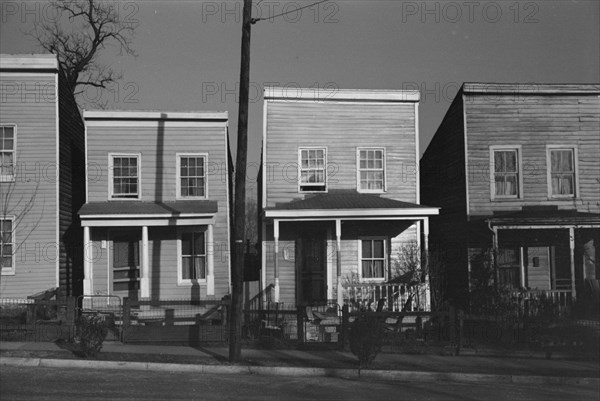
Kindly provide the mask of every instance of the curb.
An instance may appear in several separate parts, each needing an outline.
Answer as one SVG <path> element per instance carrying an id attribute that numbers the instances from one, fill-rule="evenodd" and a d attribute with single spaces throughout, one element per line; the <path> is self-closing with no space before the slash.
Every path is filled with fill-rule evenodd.
<path id="1" fill-rule="evenodd" d="M 67 368 L 92 369 L 119 369 L 172 372 L 192 372 L 208 374 L 245 374 L 265 376 L 322 377 L 331 377 L 349 379 L 358 379 L 362 378 L 391 381 L 417 382 L 437 382 L 441 381 L 467 383 L 485 383 L 569 385 L 600 385 L 600 378 L 580 377 L 567 377 L 520 375 L 507 375 L 412 371 L 372 370 L 362 370 L 360 376 L 356 369 L 321 368 L 305 367 L 248 366 L 244 365 L 201 365 L 166 363 L 81 360 L 6 357 L 0 359 L 0 366 Z"/>

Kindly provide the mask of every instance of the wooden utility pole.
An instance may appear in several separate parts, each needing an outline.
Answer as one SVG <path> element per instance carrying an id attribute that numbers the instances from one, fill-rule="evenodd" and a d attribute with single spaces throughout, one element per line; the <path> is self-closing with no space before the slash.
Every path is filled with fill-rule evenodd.
<path id="1" fill-rule="evenodd" d="M 244 248 L 245 224 L 245 200 L 246 193 L 245 189 L 247 154 L 249 91 L 250 50 L 251 26 L 253 22 L 251 17 L 252 7 L 252 0 L 244 0 L 243 15 L 241 61 L 237 148 L 236 165 L 235 169 L 234 238 L 233 262 L 231 275 L 232 283 L 231 305 L 229 319 L 230 334 L 229 339 L 229 362 L 241 362 L 241 337 L 243 290 Z"/>

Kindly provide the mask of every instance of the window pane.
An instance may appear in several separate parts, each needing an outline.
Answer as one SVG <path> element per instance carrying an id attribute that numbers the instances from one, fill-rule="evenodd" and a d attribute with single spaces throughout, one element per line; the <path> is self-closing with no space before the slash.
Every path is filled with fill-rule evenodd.
<path id="1" fill-rule="evenodd" d="M 195 233 L 194 236 L 194 241 L 195 239 L 194 246 L 194 255 L 204 255 L 205 253 L 204 233 Z"/>
<path id="2" fill-rule="evenodd" d="M 183 255 L 192 255 L 192 233 L 183 233 L 181 238 L 182 254 Z"/>
<path id="3" fill-rule="evenodd" d="M 372 266 L 372 262 L 370 261 L 363 261 L 362 264 L 362 277 L 365 278 L 372 278 L 373 276 Z"/>
<path id="4" fill-rule="evenodd" d="M 374 240 L 373 243 L 373 254 L 374 258 L 383 258 L 384 256 L 384 241 L 382 240 Z"/>
<path id="5" fill-rule="evenodd" d="M 363 259 L 372 257 L 372 245 L 370 240 L 363 240 L 362 243 L 362 257 Z"/>
<path id="6" fill-rule="evenodd" d="M 383 278 L 384 276 L 384 262 L 381 260 L 376 260 L 372 262 L 373 264 L 373 273 L 372 277 L 375 278 Z"/>
<path id="7" fill-rule="evenodd" d="M 494 171 L 497 172 L 501 172 L 505 171 L 505 165 L 504 161 L 503 152 L 499 152 L 498 151 L 494 152 Z"/>
<path id="8" fill-rule="evenodd" d="M 9 268 L 13 267 L 12 266 L 12 256 L 8 256 L 10 257 L 3 257 L 1 258 L 2 262 L 2 267 Z"/>
<path id="9" fill-rule="evenodd" d="M 509 152 L 504 152 L 505 156 L 506 164 L 506 171 L 509 172 L 515 172 L 517 171 L 517 167 L 516 152 L 511 151 Z"/>
<path id="10" fill-rule="evenodd" d="M 194 257 L 194 262 L 195 278 L 199 279 L 203 279 L 206 278 L 206 273 L 205 258 L 203 257 Z"/>
<path id="11" fill-rule="evenodd" d="M 182 260 L 182 278 L 185 279 L 195 279 L 195 272 L 193 268 L 192 267 L 192 258 L 190 257 L 183 257 Z"/>

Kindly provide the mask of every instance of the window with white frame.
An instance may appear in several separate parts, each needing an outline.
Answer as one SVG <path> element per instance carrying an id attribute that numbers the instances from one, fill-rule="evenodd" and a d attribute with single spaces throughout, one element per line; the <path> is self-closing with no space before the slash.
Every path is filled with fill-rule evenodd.
<path id="1" fill-rule="evenodd" d="M 178 174 L 177 181 L 179 198 L 202 198 L 206 197 L 207 190 L 206 175 L 206 155 L 196 154 L 183 154 L 178 156 L 178 169 L 177 167 Z"/>
<path id="2" fill-rule="evenodd" d="M 385 248 L 386 246 L 386 242 L 384 238 L 360 239 L 360 277 L 364 280 L 385 280 L 386 256 Z"/>
<path id="3" fill-rule="evenodd" d="M 301 148 L 299 151 L 299 168 L 299 180 L 300 178 L 299 188 L 300 192 L 326 192 L 326 148 Z"/>
<path id="4" fill-rule="evenodd" d="M 180 245 L 180 271 L 179 275 L 181 283 L 187 283 L 191 284 L 197 281 L 206 279 L 206 252 L 205 231 L 185 231 L 180 233 L 179 237 Z"/>
<path id="5" fill-rule="evenodd" d="M 1 272 L 5 274 L 10 273 L 14 273 L 14 261 L 15 263 L 14 252 L 15 247 L 14 238 L 14 218 L 5 218 L 0 219 L 0 250 L 1 254 L 0 256 Z"/>
<path id="6" fill-rule="evenodd" d="M 359 187 L 359 191 L 364 192 L 383 192 L 385 188 L 385 150 L 382 148 L 359 148 L 357 152 L 357 158 Z"/>
<path id="7" fill-rule="evenodd" d="M 0 182 L 14 181 L 15 169 L 15 126 L 10 126 L 6 125 L 4 126 L 0 126 Z"/>
<path id="8" fill-rule="evenodd" d="M 521 196 L 520 181 L 520 160 L 518 148 L 491 148 L 491 169 L 493 173 L 492 190 L 492 198 L 518 198 Z"/>
<path id="9" fill-rule="evenodd" d="M 111 155 L 111 164 L 110 168 L 111 176 L 111 199 L 140 199 L 140 155 Z"/>
<path id="10" fill-rule="evenodd" d="M 549 190 L 551 197 L 574 197 L 576 193 L 576 178 L 575 153 L 573 148 L 548 148 L 549 158 L 549 173 L 550 177 Z"/>

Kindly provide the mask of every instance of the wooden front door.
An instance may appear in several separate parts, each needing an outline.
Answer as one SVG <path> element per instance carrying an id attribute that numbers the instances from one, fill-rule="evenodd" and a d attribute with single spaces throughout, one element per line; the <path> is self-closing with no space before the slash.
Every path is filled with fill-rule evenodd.
<path id="1" fill-rule="evenodd" d="M 303 234 L 296 242 L 296 253 L 297 289 L 297 303 L 300 305 L 311 305 L 327 302 L 326 243 L 326 233 L 323 231 L 312 231 Z"/>
<path id="2" fill-rule="evenodd" d="M 112 260 L 113 288 L 113 294 L 122 298 L 127 297 L 133 300 L 137 300 L 139 295 L 140 281 L 140 260 L 139 247 L 140 237 L 138 232 L 130 231 L 126 231 L 112 234 L 113 250 Z"/>

